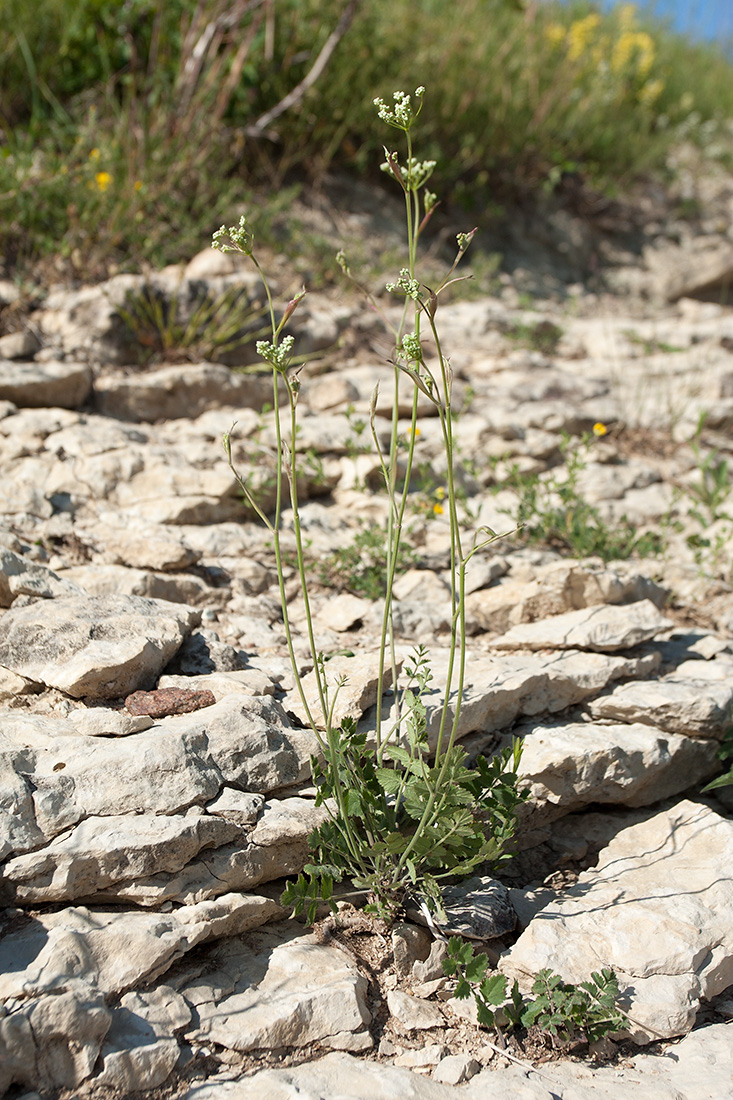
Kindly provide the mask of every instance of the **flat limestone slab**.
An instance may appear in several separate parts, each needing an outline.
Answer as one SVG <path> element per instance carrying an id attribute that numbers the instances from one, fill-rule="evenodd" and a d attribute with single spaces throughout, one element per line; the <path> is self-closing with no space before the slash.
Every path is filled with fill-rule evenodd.
<path id="1" fill-rule="evenodd" d="M 497 649 L 576 649 L 607 652 L 630 648 L 650 640 L 660 633 L 674 627 L 672 621 L 664 617 L 650 600 L 646 599 L 627 605 L 597 605 L 561 614 L 537 622 L 518 624 L 491 644 Z"/>
<path id="2" fill-rule="evenodd" d="M 74 697 L 115 698 L 149 686 L 178 649 L 186 636 L 200 621 L 200 612 L 186 605 L 134 596 L 79 596 L 40 601 L 7 611 L 2 619 L 3 633 L 0 642 L 0 664 L 29 679 L 61 690 Z"/>
<path id="3" fill-rule="evenodd" d="M 600 854 L 597 866 L 581 874 L 576 884 L 561 893 L 535 916 L 524 933 L 503 959 L 500 969 L 521 982 L 546 966 L 558 972 L 567 982 L 581 982 L 592 972 L 608 966 L 616 970 L 632 1037 L 637 1044 L 684 1034 L 692 1029 L 700 1000 L 712 998 L 733 984 L 733 881 L 729 871 L 733 864 L 733 823 L 701 804 L 687 801 L 620 832 Z"/>

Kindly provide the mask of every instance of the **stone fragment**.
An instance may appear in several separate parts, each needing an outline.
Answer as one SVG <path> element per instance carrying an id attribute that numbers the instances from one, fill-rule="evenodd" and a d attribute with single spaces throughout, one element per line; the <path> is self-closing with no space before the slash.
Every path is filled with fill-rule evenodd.
<path id="1" fill-rule="evenodd" d="M 0 359 L 0 399 L 7 400 L 19 407 L 78 409 L 84 404 L 92 392 L 92 371 L 87 365 L 70 361 L 58 362 L 47 361 L 43 363 L 6 361 Z"/>
<path id="2" fill-rule="evenodd" d="M 75 697 L 114 698 L 150 684 L 179 647 L 184 637 L 199 620 L 200 613 L 191 608 L 138 597 L 66 597 L 8 610 L 3 619 L 4 633 L 0 643 L 0 664 L 25 677 L 60 689 Z"/>
<path id="3" fill-rule="evenodd" d="M 644 806 L 687 789 L 715 773 L 717 756 L 715 742 L 669 734 L 642 724 L 599 724 L 559 721 L 530 726 L 524 739 L 520 773 L 531 794 L 530 802 L 520 808 L 520 819 L 530 818 L 533 826 L 555 819 L 591 803 Z"/>
<path id="4" fill-rule="evenodd" d="M 103 994 L 121 993 L 146 981 L 152 982 L 197 944 L 223 937 L 238 936 L 271 920 L 283 912 L 275 901 L 254 895 L 225 894 L 217 899 L 179 908 L 169 913 L 145 912 L 115 908 L 93 911 L 81 906 L 37 915 L 17 931 L 7 933 L 0 941 L 0 1000 L 27 1000 L 32 997 L 62 993 L 82 961 L 84 978 Z"/>
<path id="5" fill-rule="evenodd" d="M 83 589 L 78 585 L 59 575 L 47 567 L 29 560 L 7 548 L 0 546 L 0 607 L 10 607 L 14 599 L 20 595 L 48 598 L 62 596 L 83 595 Z"/>
<path id="6" fill-rule="evenodd" d="M 430 1029 L 436 1027 L 446 1027 L 446 1021 L 439 1007 L 435 1004 L 410 995 L 400 990 L 396 989 L 388 992 L 387 1001 L 390 1012 L 399 1030 L 405 1032 Z"/>
<path id="7" fill-rule="evenodd" d="M 318 620 L 324 627 L 340 632 L 347 632 L 357 628 L 362 621 L 370 615 L 373 605 L 371 601 L 354 596 L 348 593 L 343 593 L 333 598 L 330 598 L 325 606 L 318 614 Z"/>
<path id="8" fill-rule="evenodd" d="M 201 628 L 195 631 L 183 641 L 181 646 L 166 668 L 166 674 L 179 674 L 187 677 L 202 676 L 216 672 L 232 672 L 242 670 L 245 665 L 245 656 L 243 652 L 226 643 L 221 642 L 219 636 L 215 631 Z"/>
<path id="9" fill-rule="evenodd" d="M 64 571 L 64 578 L 89 595 L 100 596 L 113 594 L 122 595 L 132 595 L 164 600 L 174 603 L 186 603 L 197 606 L 217 605 L 222 601 L 223 591 L 210 586 L 200 577 L 190 574 L 155 573 L 147 570 L 128 568 L 127 566 L 95 563 L 71 567 Z"/>
<path id="10" fill-rule="evenodd" d="M 186 1027 L 191 1021 L 191 1012 L 183 998 L 168 986 L 159 985 L 152 991 L 127 993 L 120 1000 L 119 1007 L 113 1010 L 111 1025 L 101 1050 L 102 1070 L 94 1077 L 94 1085 L 117 1090 L 123 1095 L 159 1087 L 167 1080 L 179 1059 L 180 1049 L 174 1033 Z"/>
<path id="11" fill-rule="evenodd" d="M 342 1100 L 456 1100 L 457 1096 L 469 1100 L 546 1100 L 559 1100 L 554 1082 L 544 1079 L 550 1075 L 533 1073 L 528 1077 L 526 1068 L 517 1066 L 503 1067 L 500 1073 L 486 1069 L 457 1091 L 455 1087 L 425 1077 L 408 1069 L 332 1052 L 321 1058 L 294 1066 L 259 1071 L 250 1076 L 241 1076 L 234 1080 L 211 1082 L 196 1086 L 186 1093 L 182 1100 L 291 1100 L 295 1097 Z M 595 1100 L 595 1096 L 568 1093 L 562 1100 Z M 649 1100 L 680 1100 L 679 1095 L 650 1096 Z M 624 1082 L 625 1093 L 620 1092 L 611 1100 L 626 1100 L 629 1086 Z M 696 1100 L 692 1095 L 683 1100 Z"/>
<path id="12" fill-rule="evenodd" d="M 492 643 L 495 649 L 578 649 L 606 653 L 629 648 L 650 640 L 663 631 L 671 629 L 673 625 L 648 599 L 628 605 L 618 606 L 597 605 L 559 615 L 537 622 L 517 625 Z"/>
<path id="13" fill-rule="evenodd" d="M 150 691 L 137 691 L 126 697 L 124 706 L 131 715 L 147 715 L 157 718 L 188 713 L 213 705 L 217 700 L 210 690 L 195 690 L 177 687 L 168 687 Z"/>
<path id="14" fill-rule="evenodd" d="M 226 366 L 203 362 L 182 364 L 151 371 L 126 374 L 109 374 L 96 379 L 94 390 L 95 409 L 102 415 L 135 422 L 152 422 L 197 417 L 209 409 L 227 406 L 260 410 L 268 401 L 272 402 L 272 381 L 268 374 L 257 375 L 236 373 Z"/>
<path id="15" fill-rule="evenodd" d="M 400 921 L 393 925 L 391 934 L 393 955 L 396 971 L 403 976 L 409 975 L 415 962 L 425 960 L 430 952 L 431 940 L 426 930 L 406 921 Z"/>
<path id="16" fill-rule="evenodd" d="M 326 680 L 331 700 L 338 689 L 333 716 L 333 723 L 336 727 L 347 717 L 357 719 L 376 701 L 377 693 L 379 661 L 378 653 L 361 652 L 352 657 L 334 656 L 325 665 Z M 317 677 L 314 670 L 302 677 L 302 686 L 314 720 L 319 727 L 325 726 L 317 685 Z M 298 692 L 294 690 L 288 696 L 287 707 L 304 725 L 308 725 L 307 715 Z M 386 690 L 391 683 L 391 667 L 385 669 L 383 684 Z M 402 666 L 401 658 L 398 662 L 398 673 Z M 338 686 L 343 678 L 343 686 Z"/>
<path id="17" fill-rule="evenodd" d="M 85 708 L 77 708 L 69 714 L 69 722 L 82 736 L 127 736 L 150 728 L 153 724 L 153 719 L 148 715 L 135 716 L 116 710 L 100 706 Z"/>
<path id="18" fill-rule="evenodd" d="M 114 531 L 113 536 L 109 534 L 104 557 L 112 564 L 120 564 L 137 569 L 170 572 L 184 570 L 195 564 L 202 556 L 179 538 L 159 527 L 154 527 L 151 533 L 144 531 L 137 533 L 125 531 Z"/>
<path id="19" fill-rule="evenodd" d="M 188 676 L 184 675 L 164 674 L 158 680 L 159 689 L 175 687 L 180 688 L 190 688 L 197 691 L 205 690 L 212 692 L 217 702 L 231 694 L 262 695 L 275 695 L 277 688 L 275 682 L 267 673 L 258 668 L 253 667 L 226 672 L 213 672 L 205 674 Z"/>
<path id="20" fill-rule="evenodd" d="M 581 873 L 576 884 L 565 889 L 536 916 L 500 965 L 506 975 L 524 980 L 548 966 L 570 982 L 584 981 L 590 972 L 605 966 L 616 970 L 622 994 L 621 1006 L 630 1014 L 629 1032 L 637 1044 L 686 1033 L 693 1026 L 700 1000 L 713 997 L 733 984 L 733 884 L 719 869 L 730 865 L 733 854 L 733 824 L 701 804 L 686 801 L 618 834 L 601 853 L 595 868 Z"/>
<path id="21" fill-rule="evenodd" d="M 600 696 L 589 703 L 589 710 L 594 717 L 649 724 L 672 733 L 703 737 L 722 738 L 729 724 L 733 702 L 733 682 L 728 678 L 720 683 L 707 678 L 680 678 L 679 670 L 675 675 L 656 681 L 632 682 L 618 685 L 608 693 Z M 686 666 L 701 664 L 703 662 L 685 662 Z M 693 677 L 698 669 L 689 669 Z M 730 677 L 730 668 L 726 666 L 726 673 Z"/>
<path id="22" fill-rule="evenodd" d="M 554 562 L 534 570 L 531 579 L 519 575 L 515 564 L 509 578 L 498 585 L 470 594 L 465 604 L 470 629 L 503 632 L 520 623 L 533 622 L 602 603 L 608 605 L 625 605 L 648 599 L 661 608 L 667 599 L 667 591 L 659 585 L 633 571 L 597 565 L 592 560 L 582 563 Z"/>
<path id="23" fill-rule="evenodd" d="M 430 1043 L 415 1049 L 410 1049 L 396 1056 L 393 1061 L 393 1065 L 410 1068 L 421 1068 L 435 1066 L 448 1054 L 448 1047 L 444 1044 Z"/>
<path id="24" fill-rule="evenodd" d="M 215 799 L 207 804 L 206 813 L 218 816 L 241 826 L 254 824 L 262 812 L 265 802 L 263 795 L 246 792 L 229 787 L 224 787 Z"/>
<path id="25" fill-rule="evenodd" d="M 301 872 L 309 857 L 308 836 L 328 816 L 325 807 L 315 807 L 314 802 L 301 798 L 291 798 L 265 803 L 256 820 L 255 827 L 233 841 L 205 851 L 176 872 L 159 872 L 149 876 L 118 882 L 103 890 L 103 896 L 110 900 L 125 901 L 144 906 L 158 906 L 166 902 L 192 904 L 234 891 L 250 890 L 258 884 Z M 237 821 L 225 814 L 223 820 L 239 825 Z"/>
<path id="26" fill-rule="evenodd" d="M 99 1054 L 102 1042 L 109 1028 L 111 1015 L 99 991 L 87 991 L 72 979 L 69 989 L 60 988 L 51 996 L 42 996 L 28 1008 L 28 1017 L 36 1044 L 37 1077 L 34 1083 L 43 1089 L 74 1088 L 91 1075 Z"/>
<path id="27" fill-rule="evenodd" d="M 443 893 L 443 903 L 447 916 L 447 931 L 451 934 L 489 940 L 503 936 L 514 929 L 517 918 L 506 887 L 498 880 L 489 876 L 476 876 L 446 888 Z"/>
<path id="28" fill-rule="evenodd" d="M 103 817 L 87 817 L 70 831 L 55 838 L 42 850 L 11 858 L 4 866 L 1 890 L 8 900 L 23 902 L 60 902 L 92 897 L 111 885 L 159 872 L 174 873 L 191 861 L 201 850 L 227 844 L 240 835 L 240 826 L 219 816 L 210 817 L 197 808 L 178 815 L 131 814 Z"/>
<path id="29" fill-rule="evenodd" d="M 468 1054 L 454 1054 L 441 1059 L 433 1073 L 433 1079 L 448 1085 L 459 1085 L 471 1079 L 481 1070 L 481 1064 Z"/>
<path id="30" fill-rule="evenodd" d="M 246 945 L 233 940 L 215 947 L 209 957 L 216 967 L 211 975 L 184 977 L 177 983 L 180 993 L 197 1012 L 198 1026 L 187 1037 L 200 1043 L 213 1041 L 230 1050 L 244 1051 L 307 1046 L 315 1041 L 329 1047 L 332 1037 L 339 1043 L 344 1032 L 362 1032 L 371 1019 L 366 1002 L 367 982 L 343 953 L 334 947 L 318 944 L 314 938 L 280 925 L 249 936 Z"/>
<path id="31" fill-rule="evenodd" d="M 5 359 L 30 360 L 40 348 L 40 344 L 35 334 L 28 330 L 21 330 L 13 332 L 8 332 L 0 338 L 0 360 Z"/>
<path id="32" fill-rule="evenodd" d="M 413 981 L 422 984 L 441 979 L 444 975 L 442 964 L 447 957 L 446 942 L 437 938 L 432 944 L 428 956 L 423 960 L 418 960 L 413 964 L 412 971 Z"/>

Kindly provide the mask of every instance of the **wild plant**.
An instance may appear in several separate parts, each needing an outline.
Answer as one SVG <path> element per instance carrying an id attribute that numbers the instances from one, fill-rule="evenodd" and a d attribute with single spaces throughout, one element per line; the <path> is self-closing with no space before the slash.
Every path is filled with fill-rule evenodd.
<path id="1" fill-rule="evenodd" d="M 533 983 L 531 999 L 520 992 L 516 979 L 508 992 L 506 976 L 498 972 L 488 973 L 488 959 L 485 953 L 476 954 L 472 945 L 452 936 L 448 944 L 448 954 L 442 965 L 447 976 L 457 978 L 455 993 L 457 1000 L 473 996 L 477 1007 L 478 1024 L 498 1030 L 535 1027 L 562 1040 L 568 1041 L 581 1035 L 591 1043 L 625 1027 L 625 1017 L 615 1006 L 620 990 L 614 972 L 606 968 L 592 974 L 590 980 L 576 985 L 563 982 L 560 976 L 547 969 L 540 970 Z"/>
<path id="2" fill-rule="evenodd" d="M 600 556 L 604 561 L 623 560 L 634 554 L 641 556 L 658 553 L 662 546 L 661 537 L 654 532 L 639 534 L 634 525 L 624 515 L 611 524 L 604 521 L 597 508 L 584 497 L 579 487 L 579 480 L 596 440 L 606 434 L 606 426 L 598 422 L 591 433 L 584 433 L 578 441 L 564 432 L 559 446 L 564 462 L 547 476 L 524 473 L 516 463 L 510 466 L 504 479 L 497 484 L 497 489 L 505 487 L 513 490 L 517 497 L 516 510 L 503 509 L 519 526 L 526 541 L 545 544 L 577 557 Z"/>
<path id="3" fill-rule="evenodd" d="M 441 283 L 431 288 L 418 276 L 418 242 L 438 203 L 426 186 L 435 164 L 415 157 L 411 135 L 423 105 L 424 87 L 413 96 L 396 91 L 391 104 L 375 99 L 379 119 L 403 136 L 405 158 L 386 148 L 383 168 L 404 194 L 406 225 L 406 260 L 397 277 L 385 289 L 402 307 L 395 325 L 385 318 L 393 339 L 389 445 L 382 449 L 375 423 L 381 399 L 378 385 L 372 394 L 369 419 L 371 437 L 389 505 L 383 554 L 384 595 L 377 663 L 377 694 L 373 729 L 351 721 L 335 722 L 336 704 L 345 680 L 333 680 L 315 638 L 299 506 L 297 436 L 301 370 L 293 364 L 294 336 L 282 333 L 306 291 L 294 297 L 278 321 L 268 281 L 255 255 L 253 235 L 245 219 L 214 234 L 214 246 L 248 255 L 263 279 L 271 323 L 271 337 L 256 344 L 259 355 L 272 369 L 276 459 L 274 514 L 266 515 L 233 465 L 231 432 L 224 439 L 228 461 L 247 499 L 271 534 L 279 582 L 284 627 L 301 702 L 320 751 L 311 761 L 320 804 L 326 807 L 329 819 L 310 838 L 313 858 L 296 882 L 289 883 L 282 900 L 312 922 L 322 901 L 332 901 L 333 884 L 347 878 L 358 891 L 368 893 L 369 910 L 392 918 L 410 897 L 429 911 L 442 912 L 440 884 L 487 862 L 499 862 L 515 827 L 515 808 L 524 796 L 516 788 L 521 749 L 518 742 L 490 761 L 480 758 L 470 770 L 458 739 L 466 670 L 465 582 L 469 560 L 498 537 L 489 528 L 480 529 L 465 543 L 458 516 L 451 362 L 444 351 L 436 319 L 442 291 L 456 281 L 455 270 L 476 232 L 458 233 L 456 258 Z M 394 584 L 403 551 L 408 492 L 415 462 L 419 394 L 431 403 L 439 422 L 446 469 L 445 494 L 441 504 L 450 535 L 451 627 L 447 674 L 437 718 L 429 737 L 426 701 L 432 679 L 427 651 L 419 645 L 401 673 L 393 620 Z M 317 705 L 310 704 L 299 676 L 284 580 L 281 529 L 288 502 L 307 634 L 317 686 Z M 398 416 L 400 382 L 412 385 L 410 425 L 406 440 Z M 436 352 L 428 363 L 423 352 L 423 338 L 429 333 Z M 379 301 L 367 292 L 368 301 L 384 316 Z M 344 255 L 339 257 L 344 273 L 351 275 Z"/>

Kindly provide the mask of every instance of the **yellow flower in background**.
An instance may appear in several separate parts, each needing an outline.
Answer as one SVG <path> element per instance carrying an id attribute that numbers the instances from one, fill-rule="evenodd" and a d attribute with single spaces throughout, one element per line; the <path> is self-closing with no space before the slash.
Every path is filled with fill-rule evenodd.
<path id="1" fill-rule="evenodd" d="M 565 27 L 557 23 L 551 23 L 545 28 L 544 33 L 545 38 L 548 43 L 553 46 L 557 46 L 563 42 L 566 36 L 566 32 Z"/>
<path id="2" fill-rule="evenodd" d="M 98 189 L 102 192 L 105 192 L 109 187 L 112 182 L 113 178 L 111 174 L 105 171 L 97 172 L 94 178 Z"/>
<path id="3" fill-rule="evenodd" d="M 140 180 L 135 180 L 133 185 L 136 192 L 138 192 L 142 189 L 143 185 L 142 181 Z"/>
<path id="4" fill-rule="evenodd" d="M 444 511 L 443 506 L 439 503 L 435 503 L 433 507 L 433 512 L 436 516 L 438 515 L 442 515 Z"/>
<path id="5" fill-rule="evenodd" d="M 606 434 L 608 430 L 605 424 L 601 422 L 596 422 L 593 427 L 593 431 L 594 435 L 598 437 L 602 436 Z"/>
<path id="6" fill-rule="evenodd" d="M 632 3 L 624 4 L 619 10 L 618 18 L 621 31 L 628 31 L 633 29 L 636 24 L 636 18 L 637 12 L 636 5 Z"/>
<path id="7" fill-rule="evenodd" d="M 592 13 L 582 19 L 573 22 L 568 32 L 568 46 L 567 55 L 569 60 L 574 61 L 581 57 L 599 25 L 601 16 L 596 13 Z"/>
<path id="8" fill-rule="evenodd" d="M 649 81 L 639 90 L 638 97 L 640 102 L 648 106 L 652 105 L 659 97 L 663 91 L 666 83 L 661 79 L 657 78 Z"/>
<path id="9" fill-rule="evenodd" d="M 98 160 L 100 156 L 100 149 L 95 147 L 90 151 L 89 156 L 89 160 Z"/>
<path id="10" fill-rule="evenodd" d="M 633 59 L 636 72 L 643 77 L 647 75 L 654 61 L 656 52 L 653 40 L 648 33 L 641 31 L 623 31 L 615 43 L 611 58 L 611 68 L 613 72 L 618 72 L 626 68 Z"/>

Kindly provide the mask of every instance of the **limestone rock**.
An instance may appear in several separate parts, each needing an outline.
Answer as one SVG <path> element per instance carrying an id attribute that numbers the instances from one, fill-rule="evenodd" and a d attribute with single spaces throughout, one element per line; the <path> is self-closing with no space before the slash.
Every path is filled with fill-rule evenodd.
<path id="1" fill-rule="evenodd" d="M 0 642 L 0 664 L 27 678 L 61 689 L 74 697 L 113 698 L 150 685 L 199 619 L 199 613 L 192 608 L 136 597 L 67 597 L 7 611 L 3 619 L 4 636 Z"/>
<path id="2" fill-rule="evenodd" d="M 156 1088 L 165 1082 L 178 1062 L 180 1049 L 174 1032 L 185 1028 L 190 1022 L 191 1012 L 183 998 L 168 986 L 158 985 L 153 991 L 141 993 L 126 993 L 120 1000 L 119 1007 L 113 1009 L 111 1023 L 100 1053 L 103 1064 L 102 1069 L 94 1078 L 95 1087 L 104 1086 L 118 1090 L 124 1095 L 141 1090 Z"/>
<path id="3" fill-rule="evenodd" d="M 367 981 L 336 947 L 318 944 L 313 936 L 305 936 L 282 926 L 249 935 L 247 947 L 235 940 L 214 947 L 212 956 L 217 966 L 212 975 L 182 977 L 177 984 L 182 995 L 196 1011 L 199 1025 L 188 1037 L 198 1042 L 215 1042 L 231 1050 L 244 1051 L 263 1048 L 302 1047 L 316 1041 L 328 1046 L 346 1033 L 362 1032 L 371 1019 L 366 1002 Z"/>
<path id="4" fill-rule="evenodd" d="M 388 992 L 387 999 L 389 1009 L 401 1032 L 430 1029 L 436 1027 L 444 1027 L 446 1023 L 445 1018 L 437 1005 L 396 989 Z"/>
<path id="5" fill-rule="evenodd" d="M 110 374 L 95 380 L 94 406 L 100 414 L 124 420 L 138 422 L 151 422 L 195 417 L 210 409 L 230 406 L 235 409 L 244 407 L 260 410 L 268 401 L 272 402 L 272 381 L 269 374 L 253 375 L 236 373 L 226 366 L 206 362 L 195 364 L 187 363 L 142 373 Z"/>
<path id="6" fill-rule="evenodd" d="M 84 405 L 92 392 L 92 373 L 90 367 L 82 363 L 49 361 L 42 363 L 0 360 L 0 399 L 8 400 L 21 407 L 77 409 Z"/>
<path id="7" fill-rule="evenodd" d="M 54 902 L 90 898 L 112 884 L 160 872 L 173 873 L 191 861 L 203 848 L 217 847 L 231 841 L 240 834 L 239 826 L 218 816 L 210 817 L 197 809 L 180 815 L 129 814 L 86 818 L 66 834 L 58 836 L 42 850 L 15 857 L 4 864 L 2 893 L 12 892 L 11 900 L 18 902 Z"/>
<path id="8" fill-rule="evenodd" d="M 338 690 L 332 723 L 337 726 L 347 717 L 358 719 L 377 699 L 379 653 L 362 653 L 352 656 L 334 656 L 325 665 L 326 680 L 331 700 L 334 692 Z M 313 718 L 319 727 L 324 726 L 324 718 L 318 693 L 316 673 L 312 670 L 302 679 L 302 686 Z M 297 691 L 292 691 L 288 698 L 287 707 L 304 725 L 308 724 L 307 714 Z M 385 689 L 391 684 L 391 670 L 387 666 L 383 681 Z M 343 677 L 344 684 L 339 689 L 338 685 Z M 398 663 L 398 672 L 402 666 L 401 658 Z"/>
<path id="9" fill-rule="evenodd" d="M 558 562 L 541 567 L 530 581 L 517 576 L 514 569 L 508 579 L 497 585 L 471 594 L 466 602 L 467 616 L 472 630 L 504 631 L 521 623 L 534 621 L 599 604 L 625 605 L 645 599 L 651 600 L 657 607 L 663 607 L 667 594 L 665 589 L 632 570 L 600 566 L 592 559 L 583 563 Z"/>
<path id="10" fill-rule="evenodd" d="M 257 814 L 256 826 L 230 843 L 225 843 L 194 858 L 177 872 L 160 872 L 144 877 L 119 881 L 106 888 L 102 893 L 105 899 L 129 902 L 144 906 L 158 906 L 166 902 L 192 904 L 234 891 L 250 890 L 261 883 L 301 872 L 309 857 L 308 837 L 316 826 L 322 823 L 326 816 L 326 808 L 316 808 L 313 803 L 300 797 L 266 802 Z M 225 812 L 219 815 L 226 821 L 241 826 L 233 813 Z"/>
<path id="11" fill-rule="evenodd" d="M 0 545 L 0 607 L 8 608 L 18 595 L 28 595 L 36 597 L 51 598 L 62 596 L 83 595 L 83 589 L 78 585 L 59 575 L 47 567 L 31 561 Z"/>
<path id="12" fill-rule="evenodd" d="M 548 966 L 568 981 L 581 982 L 590 971 L 609 966 L 616 971 L 622 993 L 622 1005 L 630 1017 L 629 1031 L 637 1043 L 684 1034 L 692 1028 L 700 1000 L 711 998 L 733 984 L 733 890 L 730 879 L 719 873 L 733 859 L 733 824 L 703 805 L 687 801 L 619 833 L 601 853 L 596 867 L 581 874 L 576 884 L 565 889 L 539 913 L 501 963 L 503 972 L 523 979 Z"/>
<path id="13" fill-rule="evenodd" d="M 552 617 L 538 622 L 522 624 L 514 627 L 492 643 L 496 649 L 586 649 L 598 652 L 611 652 L 632 647 L 650 640 L 660 633 L 672 628 L 673 623 L 662 616 L 654 604 L 646 599 L 629 605 L 619 606 L 598 605 Z"/>
<path id="14" fill-rule="evenodd" d="M 443 895 L 443 903 L 448 918 L 447 928 L 451 934 L 462 935 L 487 940 L 500 937 L 514 930 L 517 918 L 506 887 L 498 880 L 489 876 L 476 876 L 446 888 Z"/>
<path id="15" fill-rule="evenodd" d="M 0 1000 L 12 1001 L 61 992 L 83 962 L 85 978 L 96 989 L 107 994 L 120 993 L 145 981 L 151 981 L 167 971 L 171 964 L 200 943 L 226 936 L 238 936 L 271 920 L 282 912 L 274 901 L 254 895 L 227 894 L 214 900 L 180 908 L 169 913 L 151 913 L 121 909 L 91 910 L 84 907 L 68 907 L 58 912 L 39 914 L 18 930 L 6 934 L 0 942 Z"/>
<path id="16" fill-rule="evenodd" d="M 596 724 L 575 722 L 533 724 L 524 739 L 520 775 L 531 791 L 531 803 L 521 809 L 522 817 L 530 813 L 533 824 L 552 820 L 592 803 L 644 806 L 687 789 L 715 773 L 717 755 L 715 742 L 666 733 L 643 724 Z"/>
<path id="17" fill-rule="evenodd" d="M 632 682 L 618 685 L 611 691 L 589 702 L 590 713 L 595 717 L 645 723 L 673 733 L 721 739 L 727 729 L 733 704 L 733 681 L 716 682 L 708 679 L 681 679 L 678 675 L 651 682 Z M 702 662 L 688 662 L 695 665 Z"/>

